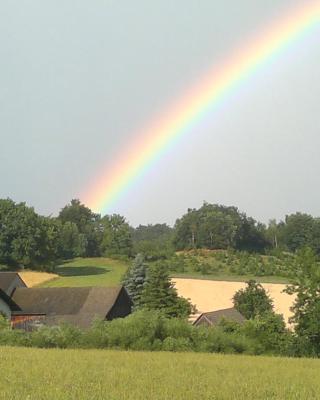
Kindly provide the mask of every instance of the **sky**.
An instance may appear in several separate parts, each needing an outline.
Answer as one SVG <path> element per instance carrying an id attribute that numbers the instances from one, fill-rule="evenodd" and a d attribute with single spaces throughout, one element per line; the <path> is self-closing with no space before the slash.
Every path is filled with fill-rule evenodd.
<path id="1" fill-rule="evenodd" d="M 81 198 L 93 182 L 109 165 L 113 165 L 138 132 L 197 82 L 209 70 L 220 63 L 235 49 L 243 47 L 248 39 L 298 5 L 308 4 L 310 0 L 243 0 L 239 2 L 232 0 L 153 0 L 86 0 L 2 0 L 0 10 L 0 198 L 11 198 L 17 202 L 24 201 L 42 215 L 54 215 L 73 198 Z M 319 153 L 320 145 L 320 78 L 320 27 L 287 49 L 271 63 L 265 66 L 222 104 L 217 111 L 208 115 L 161 158 L 117 200 L 110 212 L 124 215 L 132 225 L 161 222 L 172 224 L 190 208 L 202 206 L 203 201 L 235 206 L 264 223 L 272 218 L 283 219 L 286 214 L 301 211 L 320 217 Z"/>

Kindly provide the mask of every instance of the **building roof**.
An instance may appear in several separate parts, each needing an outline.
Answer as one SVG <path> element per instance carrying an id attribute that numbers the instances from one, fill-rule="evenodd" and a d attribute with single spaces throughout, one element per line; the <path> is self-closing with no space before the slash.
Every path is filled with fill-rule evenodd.
<path id="1" fill-rule="evenodd" d="M 0 290 L 0 299 L 2 299 L 9 307 L 11 311 L 15 311 L 17 312 L 21 310 L 19 306 L 1 289 Z"/>
<path id="2" fill-rule="evenodd" d="M 14 281 L 14 280 L 18 280 L 21 286 L 25 286 L 26 288 L 26 285 L 20 276 L 17 272 L 0 272 L 0 289 L 9 295 L 11 295 L 11 293 L 8 293 L 8 291 Z"/>
<path id="3" fill-rule="evenodd" d="M 71 288 L 67 287 L 45 288 L 17 288 L 13 294 L 13 300 L 19 305 L 23 312 L 33 314 L 46 314 L 46 323 L 53 325 L 63 321 L 68 322 L 83 327 L 89 326 L 95 317 L 105 319 L 117 300 L 122 290 L 125 290 L 122 286 L 112 288 L 108 287 L 83 287 Z"/>
<path id="4" fill-rule="evenodd" d="M 221 320 L 222 319 L 230 320 L 235 322 L 242 323 L 246 320 L 244 316 L 234 308 L 227 308 L 229 309 L 225 309 L 209 312 L 203 313 L 194 321 L 193 325 L 197 325 L 201 322 L 202 322 L 208 325 L 214 325 L 218 324 Z"/>

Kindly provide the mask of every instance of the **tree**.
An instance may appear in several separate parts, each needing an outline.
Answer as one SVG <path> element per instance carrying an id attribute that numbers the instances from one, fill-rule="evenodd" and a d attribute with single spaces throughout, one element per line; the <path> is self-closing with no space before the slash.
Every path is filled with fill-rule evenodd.
<path id="1" fill-rule="evenodd" d="M 124 217 L 120 215 L 115 214 L 110 216 L 107 215 L 102 218 L 100 223 L 101 225 L 102 237 L 101 248 L 102 254 L 107 255 L 118 255 L 131 256 L 133 244 L 132 243 L 131 230 L 129 225 Z"/>
<path id="2" fill-rule="evenodd" d="M 296 213 L 285 217 L 285 224 L 284 233 L 285 243 L 290 251 L 295 251 L 303 247 L 312 245 L 314 224 L 314 220 L 312 216 L 307 214 L 300 213 Z"/>
<path id="3" fill-rule="evenodd" d="M 147 260 L 154 260 L 164 259 L 168 258 L 174 254 L 174 247 L 172 242 L 173 234 L 173 229 L 166 224 L 154 224 L 156 225 L 149 224 L 148 226 L 140 225 L 136 228 L 131 229 L 132 234 L 133 246 L 133 250 L 135 254 L 142 253 Z"/>
<path id="4" fill-rule="evenodd" d="M 177 220 L 175 226 L 175 232 L 174 243 L 177 250 L 187 249 L 194 248 L 198 246 L 197 241 L 197 237 L 199 225 L 198 211 L 194 209 L 188 209 L 188 212 L 182 218 Z"/>
<path id="5" fill-rule="evenodd" d="M 246 282 L 247 286 L 245 289 L 241 289 L 234 294 L 233 301 L 234 307 L 245 317 L 248 319 L 252 319 L 258 316 L 263 315 L 267 313 L 273 312 L 273 303 L 271 299 L 266 292 L 262 285 L 253 280 L 248 280 L 250 281 Z"/>
<path id="6" fill-rule="evenodd" d="M 70 222 L 74 223 L 77 227 L 80 234 L 84 235 L 85 240 L 84 240 L 86 248 L 85 249 L 85 256 L 91 257 L 100 256 L 100 246 L 102 238 L 102 235 L 100 227 L 100 215 L 94 213 L 77 199 L 73 199 L 72 201 L 61 210 L 58 217 L 63 223 Z"/>
<path id="7" fill-rule="evenodd" d="M 147 269 L 143 255 L 139 254 L 135 257 L 134 261 L 129 268 L 123 280 L 123 284 L 132 300 L 135 309 L 140 306 L 140 302 L 141 294 L 143 290 L 145 284 Z"/>
<path id="8" fill-rule="evenodd" d="M 235 248 L 239 250 L 243 250 L 251 252 L 262 252 L 270 246 L 270 245 L 266 237 L 266 230 L 265 226 L 261 223 L 257 223 L 253 218 L 249 217 L 248 218 L 245 214 L 241 214 L 241 223 L 236 240 Z"/>
<path id="9" fill-rule="evenodd" d="M 61 210 L 58 217 L 63 223 L 68 222 L 73 222 L 77 227 L 80 233 L 85 233 L 88 225 L 95 222 L 99 217 L 99 215 L 94 213 L 77 199 L 73 199 L 72 201 Z"/>
<path id="10" fill-rule="evenodd" d="M 288 294 L 295 294 L 296 296 L 292 309 L 293 313 L 291 320 L 295 325 L 295 331 L 299 338 L 303 339 L 309 346 L 309 352 L 316 355 L 320 355 L 320 265 L 313 250 L 309 248 L 305 248 L 298 251 L 295 263 L 295 281 L 285 289 Z"/>
<path id="11" fill-rule="evenodd" d="M 265 225 L 256 222 L 253 218 L 247 217 L 244 213 L 240 213 L 236 207 L 230 206 L 231 207 L 215 204 L 204 203 L 200 209 L 189 209 L 187 213 L 176 221 L 175 228 L 174 244 L 177 250 L 192 248 L 226 249 L 231 248 L 250 251 L 263 251 L 268 245 L 265 234 Z"/>
<path id="12" fill-rule="evenodd" d="M 33 208 L 29 207 L 24 203 L 16 203 L 9 199 L 5 200 L 0 200 L 0 263 L 16 266 L 35 268 L 39 269 L 50 266 L 58 257 L 57 246 L 57 239 L 59 235 L 59 228 L 53 219 L 41 216 L 36 213 Z"/>
<path id="13" fill-rule="evenodd" d="M 187 318 L 192 313 L 193 309 L 191 304 L 188 300 L 178 296 L 177 292 L 172 283 L 166 266 L 161 263 L 157 263 L 148 269 L 147 278 L 144 288 L 141 295 L 140 302 L 141 307 L 151 310 L 159 310 L 169 317 L 176 317 Z"/>
<path id="14" fill-rule="evenodd" d="M 68 259 L 85 255 L 86 249 L 86 239 L 84 234 L 80 234 L 76 224 L 68 221 L 61 225 L 61 231 L 59 239 L 59 252 L 62 259 Z"/>
<path id="15" fill-rule="evenodd" d="M 266 235 L 268 238 L 273 248 L 277 249 L 279 245 L 279 228 L 276 219 L 271 219 L 270 221 L 269 219 L 268 229 L 267 227 Z"/>
<path id="16" fill-rule="evenodd" d="M 244 324 L 242 328 L 242 332 L 248 337 L 259 342 L 260 346 L 263 345 L 263 352 L 271 352 L 278 354 L 285 354 L 287 351 L 290 344 L 290 340 L 292 339 L 292 335 L 287 329 L 282 315 L 274 313 L 269 312 L 258 316 L 254 319 L 248 321 Z"/>
<path id="17" fill-rule="evenodd" d="M 172 236 L 173 230 L 171 227 L 166 224 L 149 224 L 147 225 L 140 225 L 137 227 L 132 229 L 132 237 L 134 242 L 136 242 L 148 240 L 156 240 L 164 238 L 167 238 Z"/>

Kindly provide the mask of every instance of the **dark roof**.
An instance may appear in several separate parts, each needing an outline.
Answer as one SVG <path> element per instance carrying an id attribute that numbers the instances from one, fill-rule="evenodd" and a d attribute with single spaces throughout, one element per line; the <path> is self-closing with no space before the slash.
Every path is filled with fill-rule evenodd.
<path id="1" fill-rule="evenodd" d="M 15 279 L 16 279 L 20 280 L 21 285 L 26 286 L 24 282 L 20 276 L 17 272 L 0 272 L 0 289 L 7 293 L 8 290 Z"/>
<path id="2" fill-rule="evenodd" d="M 119 287 L 85 287 L 71 288 L 67 287 L 47 288 L 17 288 L 13 295 L 13 299 L 21 308 L 26 313 L 44 313 L 47 317 L 46 319 L 48 324 L 56 324 L 63 321 L 85 327 L 90 325 L 94 317 L 105 319 L 117 300 L 120 293 L 123 289 L 120 285 Z"/>
<path id="3" fill-rule="evenodd" d="M 229 309 L 224 309 L 211 312 L 202 313 L 194 322 L 193 325 L 197 325 L 201 322 L 202 322 L 208 325 L 214 325 L 218 324 L 221 320 L 222 319 L 230 320 L 235 322 L 242 323 L 246 320 L 244 316 L 234 308 L 227 308 Z"/>
<path id="4" fill-rule="evenodd" d="M 21 310 L 19 306 L 1 289 L 0 290 L 0 297 L 9 307 L 11 311 L 19 311 Z"/>

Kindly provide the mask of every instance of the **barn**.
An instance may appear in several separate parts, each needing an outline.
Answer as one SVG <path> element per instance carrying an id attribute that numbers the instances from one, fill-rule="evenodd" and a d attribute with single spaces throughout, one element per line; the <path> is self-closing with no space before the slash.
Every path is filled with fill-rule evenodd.
<path id="1" fill-rule="evenodd" d="M 75 288 L 71 287 L 51 288 L 27 288 L 23 281 L 16 276 L 16 273 L 11 273 L 11 283 L 8 273 L 0 273 L 0 311 L 10 319 L 13 328 L 31 329 L 36 326 L 43 325 L 56 325 L 63 322 L 68 323 L 81 328 L 89 328 L 95 318 L 103 320 L 111 320 L 115 318 L 124 317 L 131 313 L 132 302 L 124 287 L 120 286 L 116 287 L 79 287 Z M 5 292 L 6 287 L 9 291 Z"/>

